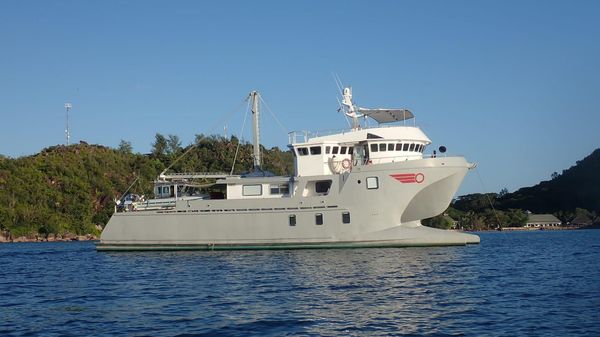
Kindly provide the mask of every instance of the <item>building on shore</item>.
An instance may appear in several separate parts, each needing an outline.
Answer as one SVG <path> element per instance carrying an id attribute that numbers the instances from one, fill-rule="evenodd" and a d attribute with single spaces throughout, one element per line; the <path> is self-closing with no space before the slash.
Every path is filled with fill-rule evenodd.
<path id="1" fill-rule="evenodd" d="M 528 211 L 527 212 L 528 218 L 526 223 L 524 227 L 531 228 L 557 227 L 560 227 L 562 224 L 560 220 L 551 214 L 534 214 Z"/>

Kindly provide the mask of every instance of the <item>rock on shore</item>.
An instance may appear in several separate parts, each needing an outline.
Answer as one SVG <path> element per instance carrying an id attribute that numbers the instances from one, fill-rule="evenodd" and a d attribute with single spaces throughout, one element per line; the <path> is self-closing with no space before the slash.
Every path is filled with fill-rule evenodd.
<path id="1" fill-rule="evenodd" d="M 55 242 L 78 241 L 83 241 L 98 240 L 97 236 L 92 234 L 82 235 L 77 235 L 68 233 L 61 235 L 50 234 L 46 236 L 44 235 L 33 235 L 14 237 L 8 232 L 0 232 L 0 243 L 21 242 Z"/>

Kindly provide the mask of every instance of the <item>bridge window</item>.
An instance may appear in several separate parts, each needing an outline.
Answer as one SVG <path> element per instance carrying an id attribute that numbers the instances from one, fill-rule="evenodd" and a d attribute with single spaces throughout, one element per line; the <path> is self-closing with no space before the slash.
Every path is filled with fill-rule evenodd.
<path id="1" fill-rule="evenodd" d="M 348 212 L 342 212 L 342 221 L 345 225 L 346 224 L 350 223 L 350 213 Z"/>
<path id="2" fill-rule="evenodd" d="M 378 145 L 376 144 L 370 144 L 371 152 L 378 152 Z"/>
<path id="3" fill-rule="evenodd" d="M 298 154 L 301 156 L 308 155 L 308 149 L 304 147 L 303 147 L 296 149 L 298 150 Z"/>
<path id="4" fill-rule="evenodd" d="M 346 146 L 342 146 L 340 149 L 340 154 L 346 154 L 347 147 Z"/>
<path id="5" fill-rule="evenodd" d="M 321 146 L 312 146 L 314 147 L 310 147 L 310 151 L 311 155 L 317 155 L 321 154 Z"/>
<path id="6" fill-rule="evenodd" d="M 409 147 L 409 144 L 408 143 L 404 143 L 403 146 L 403 150 L 401 151 L 408 151 Z"/>
<path id="7" fill-rule="evenodd" d="M 262 185 L 258 184 L 254 185 L 243 185 L 243 188 L 242 192 L 243 196 L 258 196 L 262 195 Z"/>
<path id="8" fill-rule="evenodd" d="M 394 151 L 394 145 L 393 143 L 389 143 L 388 146 L 388 151 Z"/>
<path id="9" fill-rule="evenodd" d="M 317 213 L 315 216 L 316 225 L 323 225 L 323 214 L 321 213 Z"/>

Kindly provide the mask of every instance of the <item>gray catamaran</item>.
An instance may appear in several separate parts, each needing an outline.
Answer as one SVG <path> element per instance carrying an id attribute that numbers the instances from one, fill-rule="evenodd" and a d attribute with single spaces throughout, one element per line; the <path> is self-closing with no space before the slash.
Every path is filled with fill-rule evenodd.
<path id="1" fill-rule="evenodd" d="M 423 155 L 431 141 L 418 127 L 405 124 L 415 116 L 408 109 L 364 109 L 353 105 L 351 88 L 343 88 L 342 110 L 352 121 L 352 129 L 333 133 L 290 132 L 289 147 L 295 156 L 295 175 L 290 177 L 270 176 L 262 174 L 235 175 L 222 173 L 161 173 L 155 183 L 154 199 L 131 200 L 119 206 L 103 230 L 97 249 L 105 251 L 124 250 L 182 250 L 271 249 L 463 245 L 480 242 L 476 235 L 421 226 L 420 220 L 441 214 L 448 206 L 467 172 L 475 166 L 461 157 Z M 261 161 L 259 142 L 259 95 L 252 91 L 254 166 L 260 169 Z M 197 179 L 213 179 L 219 193 L 204 193 L 198 188 Z M 364 126 L 367 117 L 377 122 L 377 127 Z"/>

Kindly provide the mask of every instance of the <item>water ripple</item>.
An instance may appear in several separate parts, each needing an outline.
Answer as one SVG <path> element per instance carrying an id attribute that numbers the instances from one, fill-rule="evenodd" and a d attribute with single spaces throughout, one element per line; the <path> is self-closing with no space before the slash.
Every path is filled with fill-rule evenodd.
<path id="1" fill-rule="evenodd" d="M 558 335 L 581 336 L 600 335 L 600 296 L 599 231 L 548 231 L 519 233 L 482 233 L 482 244 L 477 246 L 434 248 L 217 252 L 97 253 L 90 242 L 0 244 L 0 336 L 70 336 L 93 335 L 167 336 L 266 336 L 314 336 L 318 335 L 371 336 L 395 335 L 402 336 L 554 336 Z"/>

